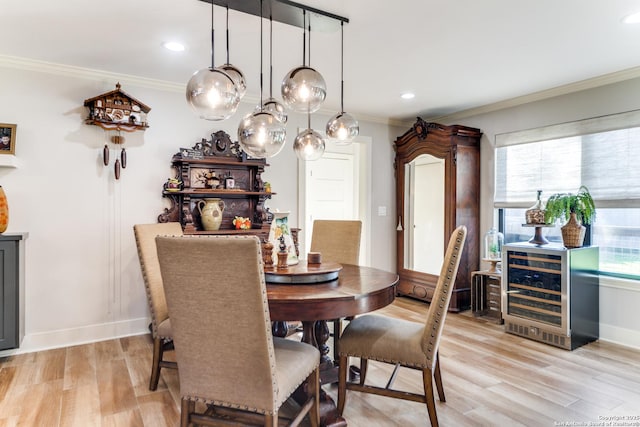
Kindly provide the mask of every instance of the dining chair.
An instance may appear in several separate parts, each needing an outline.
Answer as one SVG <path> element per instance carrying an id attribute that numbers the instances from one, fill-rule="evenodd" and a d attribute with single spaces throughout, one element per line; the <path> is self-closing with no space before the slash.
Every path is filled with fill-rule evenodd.
<path id="1" fill-rule="evenodd" d="M 185 427 L 191 424 L 230 425 L 228 419 L 273 427 L 278 427 L 279 408 L 303 382 L 308 398 L 301 403 L 301 410 L 288 425 L 297 426 L 308 414 L 312 426 L 319 425 L 319 369 L 320 353 L 314 346 L 294 340 L 272 337 L 267 294 L 262 262 L 260 240 L 255 236 L 205 236 L 161 237 L 156 238 L 159 259 L 173 331 L 174 343 L 179 372 L 181 403 L 181 426 Z M 207 409 L 199 409 L 195 402 L 206 402 Z"/>
<path id="2" fill-rule="evenodd" d="M 362 222 L 358 220 L 315 220 L 313 224 L 312 235 L 310 249 L 311 252 L 320 252 L 323 261 L 330 261 L 339 263 L 359 265 L 360 246 Z M 338 356 L 338 339 L 342 331 L 342 319 L 333 319 L 334 359 L 337 360 Z"/>
<path id="3" fill-rule="evenodd" d="M 362 222 L 358 220 L 314 220 L 311 239 L 310 251 L 321 253 L 323 261 L 330 261 L 340 263 L 358 265 L 359 263 L 360 245 Z"/>
<path id="4" fill-rule="evenodd" d="M 365 315 L 355 318 L 345 329 L 340 339 L 338 401 L 338 412 L 342 415 L 345 405 L 346 389 L 418 402 L 426 403 L 432 427 L 438 427 L 438 422 L 434 397 L 433 382 L 435 382 L 440 402 L 444 402 L 445 398 L 440 369 L 438 348 L 460 261 L 460 257 L 464 247 L 467 231 L 466 226 L 458 226 L 450 236 L 439 278 L 427 314 L 425 323 L 420 323 L 378 315 Z M 424 394 L 420 394 L 396 390 L 391 388 L 400 366 L 421 370 L 422 374 Z M 385 388 L 365 384 L 368 360 L 394 364 L 395 368 Z M 359 382 L 347 382 L 347 365 L 349 356 L 361 358 Z"/>
<path id="5" fill-rule="evenodd" d="M 159 235 L 182 235 L 183 231 L 179 222 L 169 222 L 167 223 L 145 224 L 134 224 L 134 234 L 151 317 L 151 323 L 150 327 L 153 341 L 153 348 L 152 365 L 149 388 L 152 391 L 156 390 L 159 382 L 161 368 L 177 368 L 176 362 L 164 360 L 164 352 L 172 347 L 172 331 L 167 309 L 162 279 L 157 255 L 155 238 Z"/>

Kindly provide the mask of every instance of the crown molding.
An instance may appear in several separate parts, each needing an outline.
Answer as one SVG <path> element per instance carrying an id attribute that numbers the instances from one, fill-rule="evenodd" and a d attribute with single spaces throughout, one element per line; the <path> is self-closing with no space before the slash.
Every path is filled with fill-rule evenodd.
<path id="1" fill-rule="evenodd" d="M 184 92 L 186 84 L 181 84 L 155 79 L 148 78 L 125 74 L 68 65 L 49 62 L 34 59 L 17 57 L 4 55 L 0 55 L 0 65 L 10 68 L 59 75 L 69 77 L 76 77 L 93 80 L 100 81 L 110 80 L 125 81 L 129 84 L 134 84 L 143 87 L 168 91 Z"/>
<path id="2" fill-rule="evenodd" d="M 187 83 L 178 83 L 126 74 L 62 64 L 27 58 L 17 57 L 0 54 L 0 66 L 17 69 L 63 76 L 68 77 L 75 77 L 103 82 L 107 80 L 125 82 L 129 85 L 134 85 L 147 88 L 171 92 L 184 93 Z M 392 126 L 408 127 L 412 125 L 412 121 L 396 120 L 383 117 L 358 115 L 358 120 Z M 247 94 L 241 102 L 248 105 L 258 105 L 260 97 Z M 334 109 L 322 108 L 318 112 L 332 117 L 336 113 Z"/>
<path id="3" fill-rule="evenodd" d="M 481 106 L 459 111 L 451 114 L 433 117 L 424 117 L 426 121 L 442 123 L 451 123 L 466 118 L 522 105 L 529 103 L 624 81 L 640 77 L 640 66 L 627 69 L 529 94 Z M 0 54 L 0 66 L 43 73 L 83 78 L 97 81 L 114 80 L 121 81 L 147 88 L 173 92 L 183 93 L 187 83 L 178 83 L 126 74 L 55 63 L 27 58 L 17 57 Z M 396 119 L 358 114 L 358 120 L 367 122 L 400 127 L 410 127 L 414 123 L 414 119 Z M 258 97 L 246 96 L 242 103 L 257 104 Z M 335 110 L 321 109 L 320 113 L 331 115 L 335 114 Z"/>
<path id="4" fill-rule="evenodd" d="M 461 119 L 488 113 L 508 108 L 512 108 L 529 103 L 599 87 L 632 79 L 640 77 L 640 66 L 631 68 L 576 82 L 568 84 L 497 102 L 456 112 L 451 114 L 430 118 L 428 121 L 451 123 Z"/>

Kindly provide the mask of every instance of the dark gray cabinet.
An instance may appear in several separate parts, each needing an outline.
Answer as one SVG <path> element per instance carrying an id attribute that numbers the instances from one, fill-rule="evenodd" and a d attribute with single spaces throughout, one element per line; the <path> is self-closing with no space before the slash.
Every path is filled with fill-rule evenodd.
<path id="1" fill-rule="evenodd" d="M 0 350 L 18 348 L 24 334 L 24 282 L 22 265 L 24 253 L 23 246 L 23 239 L 25 234 L 0 235 Z"/>

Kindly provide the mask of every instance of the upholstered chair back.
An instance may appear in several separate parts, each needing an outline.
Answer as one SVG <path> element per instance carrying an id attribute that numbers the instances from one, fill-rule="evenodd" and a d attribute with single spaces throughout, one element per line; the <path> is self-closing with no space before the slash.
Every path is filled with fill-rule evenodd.
<path id="1" fill-rule="evenodd" d="M 275 374 L 275 356 L 259 239 L 254 236 L 185 236 L 181 237 L 158 237 L 156 241 L 174 336 L 175 351 L 179 367 L 180 388 L 183 399 L 196 400 L 203 396 L 215 405 L 249 410 L 261 413 L 274 413 L 280 405 L 278 393 L 278 379 Z"/>
<path id="2" fill-rule="evenodd" d="M 460 262 L 460 256 L 464 247 L 467 231 L 466 226 L 459 226 L 454 231 L 450 237 L 437 284 L 430 304 L 422 339 L 422 347 L 431 369 L 435 369 L 435 364 L 437 360 L 437 352 L 449 305 L 455 280 Z"/>
<path id="3" fill-rule="evenodd" d="M 159 235 L 182 236 L 183 232 L 181 225 L 177 222 L 170 222 L 168 223 L 144 224 L 138 224 L 134 225 L 134 232 L 140 264 L 145 286 L 151 317 L 151 324 L 152 334 L 154 338 L 168 336 L 168 334 L 159 333 L 159 325 L 168 318 L 168 314 L 162 279 L 157 255 L 155 238 Z"/>
<path id="4" fill-rule="evenodd" d="M 320 252 L 322 256 L 322 260 L 326 262 L 330 261 L 339 263 L 359 265 L 360 244 L 362 224 L 360 220 L 314 220 L 313 227 L 310 250 L 313 252 Z"/>

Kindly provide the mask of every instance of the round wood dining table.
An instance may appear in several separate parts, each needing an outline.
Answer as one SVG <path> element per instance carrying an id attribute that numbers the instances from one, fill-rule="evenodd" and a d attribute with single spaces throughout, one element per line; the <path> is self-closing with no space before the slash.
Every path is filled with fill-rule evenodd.
<path id="1" fill-rule="evenodd" d="M 339 271 L 337 279 L 315 283 L 309 283 L 309 274 L 321 269 L 319 265 L 307 264 L 302 260 L 299 265 L 282 270 L 265 270 L 267 283 L 267 292 L 271 319 L 274 323 L 274 335 L 286 337 L 287 331 L 286 321 L 302 321 L 303 329 L 302 341 L 318 347 L 321 354 L 321 384 L 329 384 L 337 381 L 337 365 L 328 357 L 329 349 L 326 343 L 330 335 L 327 320 L 350 317 L 380 309 L 392 303 L 395 298 L 398 275 L 375 268 L 344 264 Z M 321 425 L 334 427 L 346 426 L 346 421 L 338 415 L 334 401 L 321 389 Z M 299 400 L 305 401 L 304 388 L 299 391 Z M 280 283 L 282 277 L 286 278 L 286 283 Z M 300 283 L 295 282 L 298 275 Z M 318 277 L 323 277 L 320 270 Z"/>

